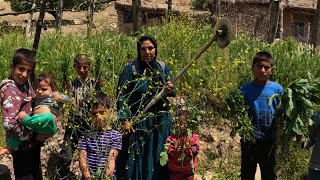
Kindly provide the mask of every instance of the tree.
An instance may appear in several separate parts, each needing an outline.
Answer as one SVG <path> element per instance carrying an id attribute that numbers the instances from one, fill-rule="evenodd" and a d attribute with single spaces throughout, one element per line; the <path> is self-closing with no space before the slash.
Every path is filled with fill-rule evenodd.
<path id="1" fill-rule="evenodd" d="M 46 12 L 50 14 L 55 18 L 56 22 L 57 32 L 61 31 L 62 17 L 63 11 L 67 9 L 70 10 L 87 10 L 88 14 L 87 16 L 88 24 L 88 33 L 90 33 L 92 28 L 93 23 L 93 12 L 100 9 L 104 3 L 107 3 L 116 0 L 47 0 L 45 4 Z M 40 0 L 5 0 L 6 2 L 10 2 L 11 8 L 12 10 L 16 12 L 27 11 L 31 9 L 33 9 L 39 11 L 42 1 Z M 28 13 L 32 13 L 30 15 L 31 19 L 32 17 L 33 10 L 32 10 Z"/>
<path id="2" fill-rule="evenodd" d="M 140 27 L 140 22 L 141 24 L 140 20 L 141 12 L 140 13 L 141 5 L 141 0 L 132 0 L 132 8 L 133 24 L 133 31 L 134 35 L 138 31 Z"/>
<path id="3" fill-rule="evenodd" d="M 318 35 L 318 29 L 320 14 L 320 0 L 318 0 L 317 3 L 317 9 L 315 14 L 313 18 L 311 29 L 311 43 L 315 49 L 316 45 L 317 47 Z"/>
<path id="4" fill-rule="evenodd" d="M 206 8 L 204 7 L 207 0 L 192 0 L 192 5 L 194 9 L 199 10 L 203 10 Z"/>
<path id="5" fill-rule="evenodd" d="M 271 0 L 270 5 L 270 10 L 269 23 L 269 27 L 267 37 L 267 42 L 270 44 L 274 41 L 276 33 L 278 26 L 280 10 L 280 1 L 278 0 Z"/>
<path id="6" fill-rule="evenodd" d="M 170 21 L 172 14 L 172 0 L 169 0 L 167 1 L 168 5 L 168 9 L 167 18 L 167 22 L 171 22 Z"/>
<path id="7" fill-rule="evenodd" d="M 93 14 L 95 7 L 95 1 L 97 0 L 88 0 L 87 15 L 87 37 L 90 37 L 92 31 L 93 23 Z"/>
<path id="8" fill-rule="evenodd" d="M 220 0 L 207 0 L 205 4 L 208 9 L 209 9 L 210 13 L 210 22 L 212 25 L 213 26 L 215 25 L 217 21 L 221 10 L 220 11 L 221 7 L 220 8 L 221 4 Z"/>
<path id="9" fill-rule="evenodd" d="M 56 28 L 57 32 L 61 33 L 62 20 L 63 10 L 63 6 L 64 0 L 59 0 L 59 3 L 57 9 L 57 13 L 56 24 Z"/>
<path id="10" fill-rule="evenodd" d="M 29 12 L 29 16 L 28 16 L 26 29 L 25 34 L 27 37 L 31 35 L 31 32 L 32 22 L 34 10 L 33 10 Z M 35 1 L 37 0 L 33 0 L 33 4 L 31 9 L 34 9 L 36 6 Z"/>

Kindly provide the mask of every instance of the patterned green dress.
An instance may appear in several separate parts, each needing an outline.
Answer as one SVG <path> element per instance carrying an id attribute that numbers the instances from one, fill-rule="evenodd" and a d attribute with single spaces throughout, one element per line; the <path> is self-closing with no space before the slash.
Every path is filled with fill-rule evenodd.
<path id="1" fill-rule="evenodd" d="M 166 97 L 175 95 L 174 93 L 166 95 L 150 108 L 148 112 L 141 118 L 134 122 L 134 128 L 136 132 L 124 137 L 125 141 L 123 145 L 123 149 L 120 154 L 119 167 L 119 173 L 126 173 L 126 179 L 141 179 L 145 180 L 158 179 L 164 179 L 164 174 L 167 175 L 168 173 L 166 168 L 160 166 L 160 153 L 163 151 L 164 145 L 172 127 L 172 117 L 169 111 L 170 108 Z M 118 89 L 118 109 L 120 121 L 126 120 L 130 120 L 141 112 L 151 99 L 161 91 L 162 87 L 166 85 L 166 82 L 172 80 L 172 75 L 167 64 L 163 70 L 158 60 L 148 64 L 141 60 L 134 60 L 139 62 L 139 66 L 135 66 L 136 73 L 132 71 L 132 63 L 127 64 L 119 78 Z M 127 172 L 123 171 L 126 166 L 127 168 Z"/>

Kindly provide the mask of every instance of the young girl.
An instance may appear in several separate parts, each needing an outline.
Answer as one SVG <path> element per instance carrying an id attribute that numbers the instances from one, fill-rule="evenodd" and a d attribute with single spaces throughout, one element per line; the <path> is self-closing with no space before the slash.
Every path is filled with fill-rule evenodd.
<path id="1" fill-rule="evenodd" d="M 179 134 L 168 136 L 166 144 L 168 144 L 168 159 L 169 157 L 168 167 L 170 171 L 170 180 L 194 180 L 194 170 L 197 166 L 197 162 L 196 157 L 199 152 L 199 139 L 197 135 L 193 132 L 191 137 L 188 132 L 188 130 L 185 125 L 188 124 L 188 119 L 190 118 L 190 114 L 188 111 L 180 110 L 178 112 L 177 132 L 178 130 Z"/>
<path id="2" fill-rule="evenodd" d="M 69 97 L 58 92 L 56 92 L 56 82 L 53 76 L 47 73 L 42 73 L 37 77 L 35 81 L 36 91 L 36 95 L 35 99 L 32 99 L 33 103 L 33 116 L 29 116 L 23 111 L 19 112 L 18 117 L 19 117 L 18 121 L 24 126 L 31 129 L 35 132 L 40 135 L 42 141 L 44 141 L 55 134 L 58 129 L 56 123 L 57 118 L 59 115 L 59 111 L 62 105 L 62 103 L 71 101 Z M 10 154 L 13 150 L 17 150 L 18 146 L 23 142 L 17 136 L 13 136 L 8 139 L 6 147 L 0 150 L 0 155 L 5 154 Z M 27 98 L 31 101 L 31 97 Z"/>

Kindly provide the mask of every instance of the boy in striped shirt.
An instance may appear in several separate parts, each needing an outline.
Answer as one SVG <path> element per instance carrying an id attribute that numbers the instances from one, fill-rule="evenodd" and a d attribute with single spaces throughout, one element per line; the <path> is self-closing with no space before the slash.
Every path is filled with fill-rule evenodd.
<path id="1" fill-rule="evenodd" d="M 85 132 L 91 129 L 90 124 L 88 120 L 90 115 L 88 113 L 88 109 L 86 106 L 86 100 L 90 98 L 95 92 L 97 88 L 102 88 L 104 81 L 102 80 L 96 80 L 92 77 L 88 76 L 91 66 L 91 60 L 88 55 L 84 54 L 77 54 L 74 59 L 74 63 L 73 67 L 77 74 L 77 78 L 70 83 L 66 84 L 64 88 L 68 90 L 70 96 L 73 100 L 75 105 L 73 109 L 71 109 L 70 115 L 68 118 L 68 123 L 65 129 L 64 141 L 61 147 L 60 158 L 57 167 L 57 175 L 56 179 L 67 179 L 74 152 L 77 147 L 80 136 Z"/>
<path id="2" fill-rule="evenodd" d="M 110 103 L 106 95 L 101 92 L 97 92 L 93 100 L 90 101 L 90 105 L 91 107 L 90 111 L 93 125 L 94 128 L 83 135 L 80 140 L 78 147 L 80 159 L 79 160 L 80 169 L 82 173 L 82 179 L 86 180 L 93 179 L 99 179 L 103 180 L 109 177 L 113 177 L 115 169 L 115 161 L 118 154 L 122 147 L 122 141 L 121 134 L 117 131 L 111 129 L 110 123 L 112 111 L 110 108 Z"/>

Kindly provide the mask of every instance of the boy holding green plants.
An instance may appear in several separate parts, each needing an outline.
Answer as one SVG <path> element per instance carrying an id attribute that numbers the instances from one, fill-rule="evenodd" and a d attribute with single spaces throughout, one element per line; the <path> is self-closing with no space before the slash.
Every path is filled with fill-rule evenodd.
<path id="1" fill-rule="evenodd" d="M 275 164 L 275 155 L 276 129 L 276 120 L 274 119 L 276 107 L 278 106 L 280 100 L 273 98 L 272 102 L 269 106 L 268 101 L 270 97 L 276 94 L 283 94 L 283 89 L 281 85 L 275 82 L 269 80 L 269 76 L 272 74 L 273 64 L 273 59 L 271 54 L 267 52 L 258 52 L 253 56 L 252 71 L 254 78 L 252 82 L 246 84 L 240 88 L 240 90 L 244 96 L 245 102 L 249 106 L 248 113 L 254 131 L 253 134 L 253 140 L 246 140 L 241 139 L 241 179 L 246 180 L 254 180 L 257 163 L 259 163 L 262 179 L 268 179 L 266 180 L 276 179 Z"/>
<path id="2" fill-rule="evenodd" d="M 73 80 L 70 84 L 67 84 L 65 88 L 69 91 L 70 95 L 74 102 L 75 106 L 71 111 L 71 114 L 68 120 L 68 124 L 66 127 L 64 138 L 60 153 L 60 158 L 57 167 L 57 179 L 65 179 L 68 175 L 73 154 L 78 144 L 78 141 L 83 132 L 90 130 L 90 126 L 88 121 L 89 115 L 86 100 L 95 93 L 95 89 L 103 86 L 103 80 L 96 81 L 93 77 L 89 77 L 88 75 L 91 65 L 91 60 L 88 55 L 84 54 L 77 54 L 74 59 L 74 64 L 73 66 L 77 74 L 77 78 Z"/>

